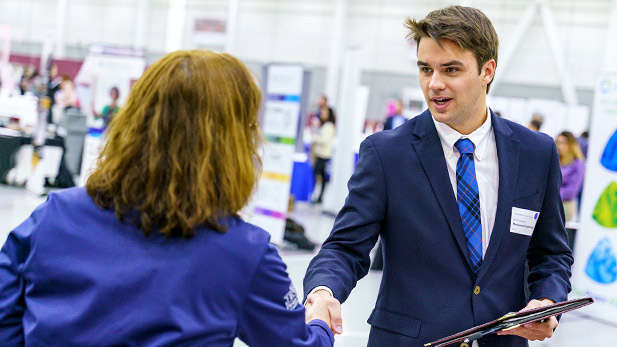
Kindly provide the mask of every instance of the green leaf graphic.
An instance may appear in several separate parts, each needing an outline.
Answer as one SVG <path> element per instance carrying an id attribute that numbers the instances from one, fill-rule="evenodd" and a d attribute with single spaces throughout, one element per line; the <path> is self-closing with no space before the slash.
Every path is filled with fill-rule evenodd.
<path id="1" fill-rule="evenodd" d="M 617 183 L 611 182 L 608 187 L 604 190 L 597 203 L 593 212 L 593 219 L 599 224 L 605 227 L 610 228 L 617 228 Z"/>

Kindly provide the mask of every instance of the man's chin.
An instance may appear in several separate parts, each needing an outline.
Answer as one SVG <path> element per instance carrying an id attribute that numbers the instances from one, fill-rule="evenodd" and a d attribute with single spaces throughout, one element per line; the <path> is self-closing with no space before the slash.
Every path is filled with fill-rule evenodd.
<path id="1" fill-rule="evenodd" d="M 447 123 L 449 120 L 449 114 L 446 112 L 438 112 L 433 109 L 429 108 L 429 110 L 431 113 L 431 114 L 436 121 L 442 123 Z"/>

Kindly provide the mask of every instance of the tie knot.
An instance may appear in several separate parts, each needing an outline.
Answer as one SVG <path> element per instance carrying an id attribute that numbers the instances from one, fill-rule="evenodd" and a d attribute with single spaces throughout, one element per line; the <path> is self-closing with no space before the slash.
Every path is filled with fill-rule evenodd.
<path id="1" fill-rule="evenodd" d="M 459 139 L 455 144 L 455 146 L 461 154 L 466 154 L 468 153 L 473 154 L 474 149 L 474 145 L 472 141 L 467 138 L 463 138 L 465 139 Z"/>

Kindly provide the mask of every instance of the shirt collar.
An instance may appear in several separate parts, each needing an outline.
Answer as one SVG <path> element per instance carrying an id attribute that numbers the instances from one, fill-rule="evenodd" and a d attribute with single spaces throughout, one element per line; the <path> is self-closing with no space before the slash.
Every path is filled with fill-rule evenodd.
<path id="1" fill-rule="evenodd" d="M 446 158 L 451 158 L 455 150 L 454 144 L 461 138 L 467 138 L 473 142 L 475 147 L 474 157 L 481 162 L 485 154 L 488 136 L 492 129 L 492 122 L 490 113 L 487 106 L 487 116 L 485 122 L 477 129 L 469 135 L 463 135 L 446 124 L 436 121 L 433 116 L 433 120 L 441 142 L 445 150 L 445 154 Z"/>

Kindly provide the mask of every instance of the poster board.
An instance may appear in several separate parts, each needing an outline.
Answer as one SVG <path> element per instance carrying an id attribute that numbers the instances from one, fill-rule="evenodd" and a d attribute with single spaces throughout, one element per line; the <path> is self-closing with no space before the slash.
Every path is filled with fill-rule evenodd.
<path id="1" fill-rule="evenodd" d="M 262 228 L 271 234 L 271 243 L 282 244 L 283 240 L 289 201 L 294 156 L 300 116 L 304 70 L 301 66 L 293 65 L 273 65 L 266 66 L 265 73 L 265 97 L 264 112 L 260 126 L 265 138 L 262 156 L 262 172 L 256 190 L 244 216 L 245 220 Z"/>
<path id="2" fill-rule="evenodd" d="M 586 313 L 599 318 L 617 323 L 617 267 L 616 263 L 617 245 L 617 75 L 600 77 L 596 84 L 594 100 L 594 114 L 592 119 L 584 189 L 581 209 L 580 226 L 576 236 L 574 251 L 575 262 L 573 268 L 572 287 L 572 296 L 576 297 L 591 296 L 596 303 L 585 309 Z"/>

